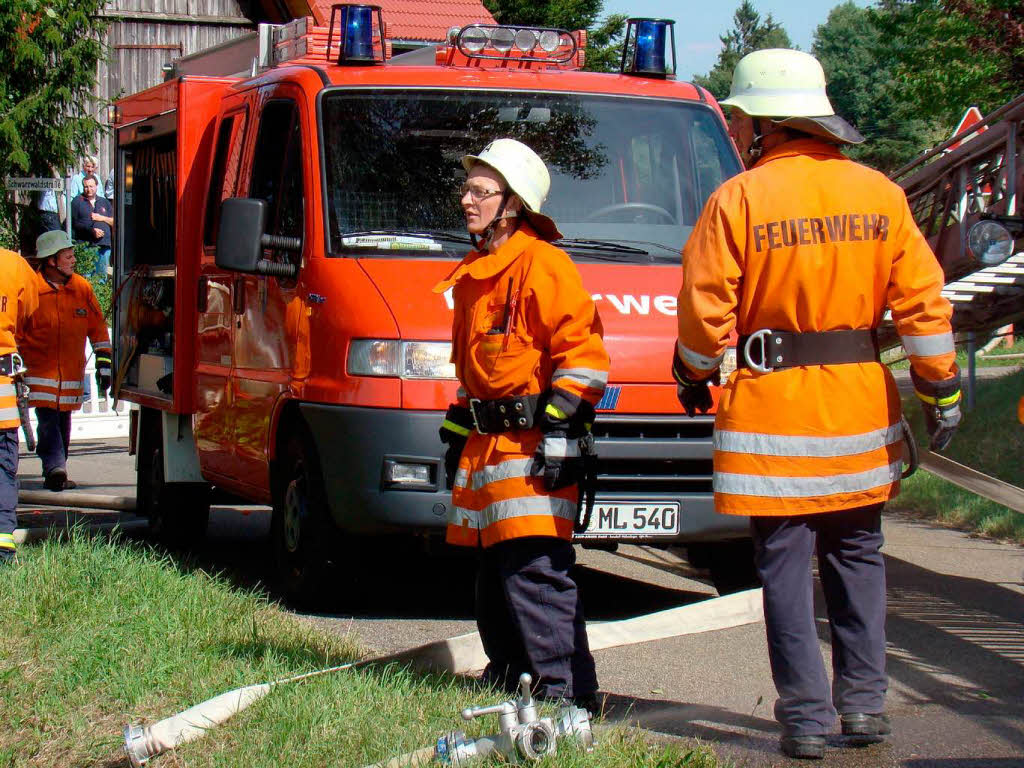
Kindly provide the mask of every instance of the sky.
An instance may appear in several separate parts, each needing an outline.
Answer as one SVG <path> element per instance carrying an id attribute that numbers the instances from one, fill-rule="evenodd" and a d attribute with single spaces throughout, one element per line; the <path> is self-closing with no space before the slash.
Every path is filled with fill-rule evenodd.
<path id="1" fill-rule="evenodd" d="M 706 74 L 714 65 L 721 47 L 719 37 L 733 26 L 733 15 L 741 1 L 700 3 L 680 0 L 604 0 L 605 15 L 619 13 L 634 17 L 670 18 L 675 20 L 676 53 L 679 63 L 678 71 L 681 77 L 690 77 L 694 74 Z M 841 0 L 753 0 L 753 5 L 764 19 L 769 14 L 784 27 L 793 42 L 802 50 L 810 51 L 815 28 L 826 21 L 829 12 Z M 853 0 L 858 6 L 865 7 L 871 4 L 868 0 Z"/>

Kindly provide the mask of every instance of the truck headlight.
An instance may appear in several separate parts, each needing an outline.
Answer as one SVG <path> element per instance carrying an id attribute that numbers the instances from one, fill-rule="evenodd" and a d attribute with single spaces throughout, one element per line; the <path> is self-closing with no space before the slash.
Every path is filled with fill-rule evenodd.
<path id="1" fill-rule="evenodd" d="M 442 342 L 360 339 L 350 343 L 347 365 L 347 371 L 351 375 L 406 378 L 411 379 L 456 379 L 454 364 L 450 363 L 451 351 L 451 342 Z"/>

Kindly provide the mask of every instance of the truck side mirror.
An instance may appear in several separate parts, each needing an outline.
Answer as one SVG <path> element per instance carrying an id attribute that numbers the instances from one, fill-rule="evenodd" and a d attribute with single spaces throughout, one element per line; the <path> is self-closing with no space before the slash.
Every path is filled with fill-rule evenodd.
<path id="1" fill-rule="evenodd" d="M 263 258 L 264 249 L 270 248 L 300 252 L 303 243 L 300 238 L 264 234 L 268 206 L 265 200 L 244 198 L 230 198 L 223 201 L 216 247 L 215 262 L 218 267 L 231 271 L 254 274 L 271 275 L 284 278 L 296 278 L 299 268 L 294 264 L 271 261 Z"/>
<path id="2" fill-rule="evenodd" d="M 266 219 L 268 206 L 264 200 L 243 198 L 229 198 L 222 202 L 215 257 L 216 266 L 226 270 L 247 273 L 256 273 L 258 263 L 263 257 L 263 247 L 262 240 Z"/>

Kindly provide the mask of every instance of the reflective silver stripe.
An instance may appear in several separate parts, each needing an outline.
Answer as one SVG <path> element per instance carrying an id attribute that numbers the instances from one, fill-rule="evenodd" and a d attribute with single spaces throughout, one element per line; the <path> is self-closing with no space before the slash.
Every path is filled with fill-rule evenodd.
<path id="1" fill-rule="evenodd" d="M 60 385 L 60 390 L 82 390 L 84 387 L 84 380 L 80 380 L 78 381 L 62 381 Z"/>
<path id="2" fill-rule="evenodd" d="M 16 396 L 16 390 L 14 386 L 10 384 L 0 384 L 0 397 L 12 397 Z"/>
<path id="3" fill-rule="evenodd" d="M 456 473 L 453 485 L 456 487 L 465 488 L 468 483 L 468 470 L 461 468 L 459 468 Z"/>
<path id="4" fill-rule="evenodd" d="M 453 507 L 449 514 L 448 521 L 451 525 L 475 528 L 484 528 L 493 523 L 525 516 L 546 514 L 570 520 L 575 520 L 576 512 L 576 502 L 548 496 L 529 496 L 492 502 L 480 512 L 460 507 Z"/>
<path id="5" fill-rule="evenodd" d="M 448 516 L 447 521 L 449 525 L 474 529 L 480 529 L 479 519 L 480 513 L 476 511 L 465 508 L 453 506 L 450 510 Z"/>
<path id="6" fill-rule="evenodd" d="M 685 362 L 695 369 L 703 371 L 712 371 L 719 368 L 725 356 L 724 352 L 718 356 L 713 358 L 705 356 L 686 347 L 677 339 L 677 349 L 680 356 Z"/>
<path id="7" fill-rule="evenodd" d="M 472 474 L 472 490 L 477 491 L 489 484 L 507 479 L 528 477 L 533 461 L 532 457 L 525 459 L 512 459 L 493 465 L 487 466 Z"/>
<path id="8" fill-rule="evenodd" d="M 933 356 L 955 352 L 953 333 L 950 332 L 925 336 L 901 336 L 902 343 L 908 355 L 921 356 Z"/>
<path id="9" fill-rule="evenodd" d="M 13 407 L 11 408 L 0 408 L 0 421 L 15 421 L 20 420 L 20 416 L 17 407 Z"/>
<path id="10" fill-rule="evenodd" d="M 45 402 L 56 402 L 58 397 L 54 394 L 32 390 L 29 395 L 30 403 L 34 403 L 38 401 Z"/>
<path id="11" fill-rule="evenodd" d="M 55 388 L 59 386 L 60 382 L 55 379 L 35 377 L 25 377 L 24 381 L 29 386 L 43 386 Z"/>
<path id="12" fill-rule="evenodd" d="M 552 382 L 563 377 L 573 379 L 588 388 L 595 389 L 602 389 L 607 385 L 608 379 L 608 372 L 594 369 L 582 368 L 574 368 L 570 369 L 558 369 L 552 375 Z"/>
<path id="13" fill-rule="evenodd" d="M 507 499 L 491 503 L 480 512 L 483 528 L 493 523 L 524 516 L 548 514 L 570 520 L 575 520 L 576 512 L 576 502 L 549 496 L 541 495 Z"/>
<path id="14" fill-rule="evenodd" d="M 902 471 L 902 461 L 861 472 L 826 476 L 795 477 L 755 475 L 721 472 L 714 472 L 713 488 L 716 493 L 779 498 L 804 498 L 864 491 L 899 481 Z"/>
<path id="15" fill-rule="evenodd" d="M 555 458 L 574 458 L 580 456 L 579 444 L 576 439 L 570 440 L 564 437 L 544 436 L 542 444 L 542 449 L 546 457 Z"/>
<path id="16" fill-rule="evenodd" d="M 834 457 L 855 455 L 878 449 L 900 441 L 903 437 L 902 424 L 895 424 L 885 428 L 860 434 L 844 436 L 822 437 L 765 434 L 722 430 L 715 430 L 713 440 L 715 450 L 735 453 L 774 456 L 803 457 Z"/>
<path id="17" fill-rule="evenodd" d="M 103 351 L 108 351 L 112 349 L 111 342 L 98 342 L 93 344 L 93 348 L 94 352 Z"/>
<path id="18" fill-rule="evenodd" d="M 67 405 L 79 404 L 84 401 L 84 397 L 79 395 L 77 396 L 64 396 L 62 395 L 59 400 L 60 404 L 69 404 Z"/>

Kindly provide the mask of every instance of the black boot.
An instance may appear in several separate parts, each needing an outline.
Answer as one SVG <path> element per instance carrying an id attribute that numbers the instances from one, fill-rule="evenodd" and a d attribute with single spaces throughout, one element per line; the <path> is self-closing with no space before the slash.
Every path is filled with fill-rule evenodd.
<path id="1" fill-rule="evenodd" d="M 875 743 L 882 741 L 882 737 L 891 733 L 891 725 L 888 716 L 883 713 L 874 714 L 866 713 L 848 713 L 840 715 L 842 732 L 844 736 L 850 737 L 854 743 L 866 744 Z"/>
<path id="2" fill-rule="evenodd" d="M 825 736 L 812 735 L 810 736 L 783 736 L 780 741 L 780 748 L 783 754 L 789 757 L 799 759 L 823 759 L 826 741 Z"/>

